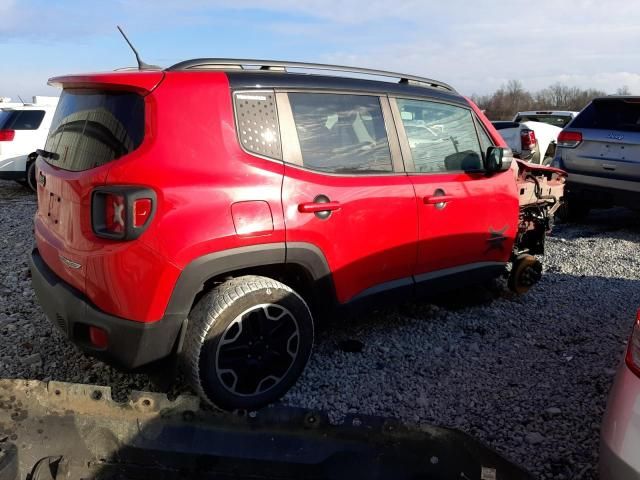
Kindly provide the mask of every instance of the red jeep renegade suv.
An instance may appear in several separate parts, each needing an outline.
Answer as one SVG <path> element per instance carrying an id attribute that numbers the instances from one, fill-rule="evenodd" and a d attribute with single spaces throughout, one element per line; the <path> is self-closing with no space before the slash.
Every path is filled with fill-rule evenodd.
<path id="1" fill-rule="evenodd" d="M 256 408 L 280 398 L 300 376 L 313 348 L 314 322 L 320 312 L 391 294 L 424 295 L 501 275 L 512 262 L 511 287 L 523 292 L 539 278 L 541 267 L 533 255 L 542 253 L 545 233 L 563 190 L 564 174 L 559 170 L 513 163 L 504 142 L 477 107 L 443 82 L 388 72 L 287 62 L 204 59 L 183 62 L 167 69 L 63 76 L 49 81 L 64 88 L 46 145 L 37 159 L 38 198 L 32 266 L 33 286 L 47 316 L 68 338 L 86 352 L 127 369 L 178 354 L 191 382 L 203 398 L 224 408 Z M 340 77 L 340 71 L 357 74 L 359 78 Z"/>

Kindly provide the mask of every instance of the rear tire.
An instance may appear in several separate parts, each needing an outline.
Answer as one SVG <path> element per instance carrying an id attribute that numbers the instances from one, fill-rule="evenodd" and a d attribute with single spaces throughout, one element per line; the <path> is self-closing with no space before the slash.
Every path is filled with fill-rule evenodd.
<path id="1" fill-rule="evenodd" d="M 272 279 L 258 276 L 243 276 L 225 282 L 203 296 L 190 313 L 182 356 L 182 365 L 187 379 L 203 399 L 226 410 L 241 409 L 253 410 L 272 403 L 285 394 L 296 381 L 304 369 L 311 353 L 314 339 L 314 325 L 311 313 L 305 301 L 289 287 Z"/>
<path id="2" fill-rule="evenodd" d="M 33 160 L 29 160 L 27 164 L 26 171 L 26 185 L 31 191 L 35 192 L 37 191 L 36 168 L 35 159 Z"/>

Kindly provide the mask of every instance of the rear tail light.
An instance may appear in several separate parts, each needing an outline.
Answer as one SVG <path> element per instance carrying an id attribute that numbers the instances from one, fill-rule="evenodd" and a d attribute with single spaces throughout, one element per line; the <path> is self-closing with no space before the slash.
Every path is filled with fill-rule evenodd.
<path id="1" fill-rule="evenodd" d="M 133 224 L 134 228 L 139 228 L 143 227 L 146 223 L 151 213 L 153 204 L 151 198 L 139 198 L 134 201 L 133 206 Z"/>
<path id="2" fill-rule="evenodd" d="M 15 130 L 4 129 L 0 129 L 0 141 L 11 141 L 14 139 L 15 135 Z"/>
<path id="3" fill-rule="evenodd" d="M 531 150 L 535 147 L 536 143 L 536 138 L 534 130 L 521 130 L 521 145 L 523 150 Z"/>
<path id="4" fill-rule="evenodd" d="M 126 205 L 125 196 L 111 193 L 104 193 L 104 211 L 105 209 L 104 220 L 105 230 L 110 233 L 117 234 L 124 232 L 126 227 L 127 213 L 125 209 Z"/>
<path id="5" fill-rule="evenodd" d="M 97 188 L 92 194 L 92 227 L 94 232 L 98 237 L 116 240 L 132 240 L 139 237 L 147 228 L 155 211 L 155 207 L 157 202 L 155 193 L 150 189 L 135 187 L 128 187 L 111 186 Z"/>
<path id="6" fill-rule="evenodd" d="M 629 369 L 635 373 L 640 378 L 640 309 L 638 311 L 632 334 L 629 340 L 625 361 Z"/>
<path id="7" fill-rule="evenodd" d="M 558 135 L 557 144 L 558 147 L 573 148 L 577 147 L 582 141 L 582 134 L 579 132 L 563 131 Z"/>

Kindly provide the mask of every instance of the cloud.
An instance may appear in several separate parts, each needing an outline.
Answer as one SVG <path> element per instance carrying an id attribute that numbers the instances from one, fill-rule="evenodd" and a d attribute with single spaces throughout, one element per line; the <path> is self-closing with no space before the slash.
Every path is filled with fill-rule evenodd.
<path id="1" fill-rule="evenodd" d="M 143 43 L 152 32 L 172 33 L 184 25 L 215 30 L 221 22 L 234 22 L 238 27 L 225 45 L 225 51 L 265 51 L 270 57 L 349 64 L 430 76 L 451 83 L 462 93 L 488 93 L 510 79 L 519 79 L 528 89 L 538 89 L 559 81 L 578 86 L 600 88 L 610 92 L 627 84 L 635 94 L 640 94 L 640 81 L 635 69 L 640 61 L 640 3 L 620 0 L 597 1 L 591 0 L 515 0 L 490 2 L 398 0 L 392 4 L 387 0 L 260 0 L 220 0 L 216 2 L 201 0 L 114 0 L 88 5 L 78 0 L 60 2 L 0 0 L 0 46 L 9 42 L 89 44 L 92 40 L 116 35 L 114 25 L 122 21 L 134 40 Z M 260 38 L 275 40 L 271 49 L 247 43 L 245 31 L 260 32 Z M 187 46 L 175 49 L 169 56 L 187 50 Z M 178 45 L 187 40 L 176 37 L 171 44 Z M 211 56 L 217 56 L 213 43 Z M 159 52 L 162 45 L 153 45 Z"/>

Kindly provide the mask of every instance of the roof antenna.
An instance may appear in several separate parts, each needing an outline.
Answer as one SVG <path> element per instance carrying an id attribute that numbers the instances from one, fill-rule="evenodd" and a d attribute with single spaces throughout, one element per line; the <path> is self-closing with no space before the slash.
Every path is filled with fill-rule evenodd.
<path id="1" fill-rule="evenodd" d="M 26 104 L 20 95 L 18 95 L 19 100 L 23 103 L 23 106 L 26 105 Z"/>
<path id="2" fill-rule="evenodd" d="M 155 65 L 151 65 L 146 63 L 142 61 L 137 51 L 124 32 L 121 27 L 117 24 L 117 28 L 122 35 L 129 46 L 135 55 L 138 66 L 138 70 L 146 70 L 144 69 L 153 70 L 161 70 L 161 67 Z"/>

